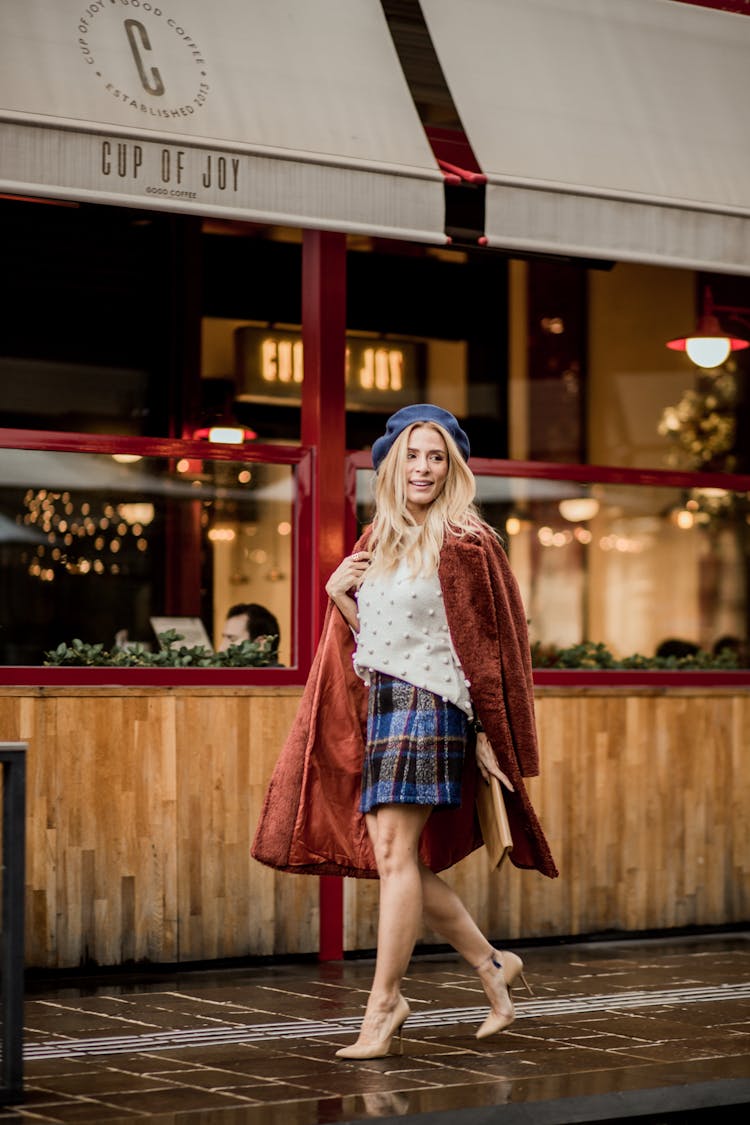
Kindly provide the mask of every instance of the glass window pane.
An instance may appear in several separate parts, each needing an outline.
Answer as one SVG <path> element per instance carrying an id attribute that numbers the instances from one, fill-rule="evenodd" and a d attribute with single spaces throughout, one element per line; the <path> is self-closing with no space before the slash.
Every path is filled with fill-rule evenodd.
<path id="1" fill-rule="evenodd" d="M 227 611 L 238 604 L 264 607 L 278 621 L 280 664 L 291 666 L 295 650 L 292 611 L 295 474 L 293 466 L 262 463 L 156 458 L 141 458 L 126 464 L 109 455 L 0 449 L 0 664 L 42 664 L 44 652 L 76 638 L 112 649 L 114 645 L 141 643 L 155 649 L 158 645 L 152 617 L 200 618 L 211 645 L 220 647 Z"/>
<path id="2" fill-rule="evenodd" d="M 530 621 L 530 639 L 546 648 L 562 648 L 588 641 L 604 644 L 618 660 L 636 654 L 655 656 L 666 641 L 677 641 L 711 651 L 725 643 L 737 651 L 740 664 L 748 667 L 748 559 L 750 555 L 750 494 L 705 487 L 689 489 L 629 484 L 579 484 L 571 481 L 478 475 L 478 500 L 485 519 L 503 534 L 513 570 L 519 582 Z M 358 514 L 362 524 L 370 518 L 373 472 L 364 470 L 357 473 Z M 664 654 L 677 653 L 679 646 L 669 646 Z"/>

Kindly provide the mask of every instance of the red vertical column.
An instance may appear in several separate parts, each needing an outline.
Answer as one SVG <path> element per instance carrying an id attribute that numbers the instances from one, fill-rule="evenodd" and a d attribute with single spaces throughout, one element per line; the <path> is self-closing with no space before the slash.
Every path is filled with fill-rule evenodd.
<path id="1" fill-rule="evenodd" d="M 185 501 L 169 499 L 166 508 L 166 569 L 167 579 L 164 603 L 164 613 L 176 616 L 201 616 L 201 501 L 189 499 Z"/>
<path id="2" fill-rule="evenodd" d="M 165 318 L 165 351 L 162 358 L 168 374 L 169 433 L 171 437 L 190 438 L 199 418 L 201 390 L 201 281 L 203 272 L 200 218 L 173 214 L 166 219 L 163 250 L 168 267 L 168 282 L 164 296 Z M 201 559 L 202 532 L 200 520 L 202 508 L 200 500 L 169 498 L 166 504 L 166 585 L 163 612 L 176 616 L 201 616 Z"/>
<path id="3" fill-rule="evenodd" d="M 344 489 L 345 457 L 345 336 L 346 324 L 346 239 L 344 234 L 306 230 L 303 234 L 302 276 L 302 327 L 304 362 L 301 421 L 301 441 L 315 450 L 314 531 L 315 548 L 311 562 L 312 572 L 315 638 L 319 636 L 327 601 L 324 588 L 328 576 L 341 560 L 345 547 L 345 512 Z M 329 876 L 320 878 L 319 906 L 320 912 L 319 958 L 324 961 L 343 958 L 343 879 Z"/>

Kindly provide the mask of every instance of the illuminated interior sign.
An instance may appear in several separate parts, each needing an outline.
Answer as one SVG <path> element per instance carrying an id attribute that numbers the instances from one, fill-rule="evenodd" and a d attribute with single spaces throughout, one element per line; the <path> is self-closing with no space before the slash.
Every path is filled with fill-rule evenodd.
<path id="1" fill-rule="evenodd" d="M 408 341 L 373 339 L 347 336 L 345 378 L 347 405 L 382 409 L 412 402 L 419 385 L 423 345 Z M 299 402 L 303 373 L 303 345 L 299 333 L 245 327 L 235 330 L 238 399 L 252 400 L 267 399 Z"/>

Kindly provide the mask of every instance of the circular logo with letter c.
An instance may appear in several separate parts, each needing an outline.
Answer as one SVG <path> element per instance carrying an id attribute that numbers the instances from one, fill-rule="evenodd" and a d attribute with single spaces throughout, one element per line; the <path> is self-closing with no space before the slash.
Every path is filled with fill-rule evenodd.
<path id="1" fill-rule="evenodd" d="M 91 74 L 101 85 L 102 93 L 115 100 L 125 111 L 121 118 L 131 121 L 138 116 L 145 127 L 157 127 L 170 119 L 179 132 L 180 121 L 198 114 L 211 93 L 205 57 L 189 28 L 167 9 L 149 0 L 90 0 L 81 14 L 76 31 L 77 47 Z"/>

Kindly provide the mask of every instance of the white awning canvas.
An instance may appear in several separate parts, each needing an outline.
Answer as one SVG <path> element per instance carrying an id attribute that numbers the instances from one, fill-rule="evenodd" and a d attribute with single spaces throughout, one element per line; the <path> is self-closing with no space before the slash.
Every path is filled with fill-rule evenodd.
<path id="1" fill-rule="evenodd" d="M 445 242 L 443 180 L 421 126 L 378 0 L 162 0 L 2 0 L 0 7 L 0 191 L 184 211 L 247 220 Z"/>
<path id="2" fill-rule="evenodd" d="M 420 0 L 448 84 L 479 164 L 487 175 L 486 229 L 489 245 L 506 249 L 750 273 L 750 116 L 747 111 L 747 88 L 750 71 L 750 17 L 660 0 Z"/>

